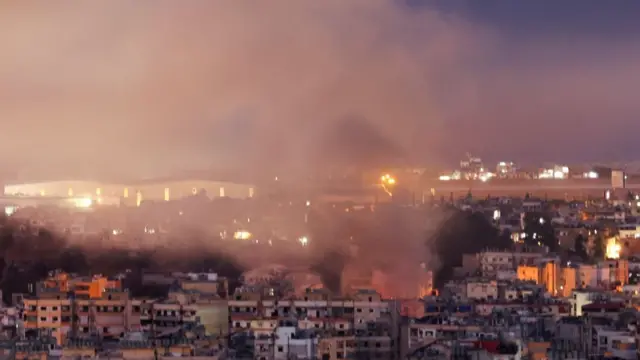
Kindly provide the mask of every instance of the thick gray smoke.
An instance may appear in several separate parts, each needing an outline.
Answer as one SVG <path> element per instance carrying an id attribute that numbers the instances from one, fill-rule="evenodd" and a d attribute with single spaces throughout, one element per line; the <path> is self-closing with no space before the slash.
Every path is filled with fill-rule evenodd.
<path id="1" fill-rule="evenodd" d="M 318 242 L 314 243 L 311 270 L 320 274 L 325 287 L 335 292 L 347 288 L 351 285 L 365 284 L 369 282 L 386 296 L 397 297 L 413 297 L 417 295 L 419 285 L 424 285 L 427 278 L 427 271 L 437 272 L 442 264 L 435 250 L 435 234 L 443 220 L 443 213 L 436 211 L 426 213 L 409 208 L 397 208 L 379 207 L 374 213 L 362 213 L 349 218 L 342 217 L 341 221 L 324 216 L 319 215 L 320 222 L 315 224 L 320 230 L 316 232 Z"/>
<path id="2" fill-rule="evenodd" d="M 76 2 L 78 1 L 0 1 L 0 117 L 3 123 L 0 145 L 0 160 L 9 161 L 16 172 L 23 172 L 25 177 L 77 177 L 150 176 L 212 166 L 282 172 L 304 168 L 331 129 L 351 113 L 361 117 L 392 143 L 401 145 L 410 159 L 425 163 L 460 156 L 451 152 L 451 143 L 465 144 L 465 150 L 486 150 L 489 142 L 495 154 L 534 146 L 545 158 L 562 150 L 564 136 L 579 124 L 589 124 L 583 136 L 598 136 L 602 143 L 621 144 L 614 129 L 628 125 L 640 108 L 634 96 L 640 88 L 639 53 L 635 35 L 611 43 L 574 34 L 564 39 L 552 33 L 512 40 L 488 22 L 479 23 L 426 6 L 410 9 L 397 0 L 344 0 L 259 2 L 244 0 L 223 2 L 204 0 L 182 1 L 160 0 Z M 548 139 L 544 148 L 538 147 L 540 136 Z"/>
<path id="3" fill-rule="evenodd" d="M 342 166 L 359 166 L 363 168 L 378 168 L 388 166 L 398 165 L 403 162 L 404 150 L 382 133 L 366 119 L 358 116 L 347 116 L 337 121 L 328 128 L 320 139 L 320 144 L 315 157 L 320 164 L 332 164 Z"/>

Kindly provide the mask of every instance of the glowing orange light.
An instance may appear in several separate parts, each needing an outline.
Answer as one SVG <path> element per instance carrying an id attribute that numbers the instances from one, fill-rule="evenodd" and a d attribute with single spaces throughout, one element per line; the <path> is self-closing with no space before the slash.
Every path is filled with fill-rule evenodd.
<path id="1" fill-rule="evenodd" d="M 385 174 L 380 177 L 381 186 L 386 193 L 390 196 L 392 196 L 392 191 L 391 193 L 390 187 L 396 185 L 397 183 L 396 179 L 389 174 Z"/>

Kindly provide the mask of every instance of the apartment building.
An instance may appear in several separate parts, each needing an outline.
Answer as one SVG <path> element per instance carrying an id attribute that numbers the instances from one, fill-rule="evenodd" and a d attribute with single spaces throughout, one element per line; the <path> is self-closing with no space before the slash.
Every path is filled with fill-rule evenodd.
<path id="1" fill-rule="evenodd" d="M 485 300 L 498 299 L 498 286 L 497 281 L 481 280 L 467 282 L 466 287 L 466 298 L 476 300 Z"/>
<path id="2" fill-rule="evenodd" d="M 476 335 L 482 332 L 482 327 L 477 325 L 467 324 L 460 322 L 456 324 L 451 324 L 443 323 L 442 319 L 437 317 L 426 317 L 422 319 L 412 319 L 405 325 L 403 345 L 407 349 L 406 351 L 411 352 L 417 348 L 428 344 L 434 342 L 438 339 L 462 339 L 472 335 Z M 491 339 L 497 336 L 491 334 Z M 490 338 L 487 334 L 485 338 Z"/>
<path id="3" fill-rule="evenodd" d="M 26 333 L 32 333 L 35 335 L 39 334 L 42 329 L 47 334 L 55 338 L 57 344 L 62 344 L 66 339 L 73 328 L 73 319 L 72 302 L 67 299 L 46 299 L 31 299 L 25 298 L 23 301 L 23 328 Z"/>
<path id="4" fill-rule="evenodd" d="M 364 358 L 378 358 L 393 359 L 397 343 L 397 328 L 395 324 L 399 321 L 400 307 L 394 302 L 383 301 L 377 292 L 361 290 L 347 297 L 333 297 L 327 291 L 317 290 L 308 292 L 301 297 L 279 299 L 252 292 L 238 293 L 228 302 L 231 333 L 252 333 L 256 339 L 254 350 L 258 359 L 277 359 L 282 349 L 292 349 L 278 343 L 278 339 L 285 337 L 291 344 L 300 342 L 306 344 L 305 350 L 314 347 L 313 353 L 323 358 L 338 359 L 349 354 L 355 354 Z M 331 346 L 339 344 L 339 349 Z"/>
<path id="5" fill-rule="evenodd" d="M 606 357 L 620 359 L 637 359 L 637 351 L 636 338 L 635 334 L 629 331 L 624 331 L 598 326 L 593 326 L 591 330 L 591 338 L 592 340 L 588 346 L 591 354 Z"/>
<path id="6" fill-rule="evenodd" d="M 89 299 L 79 298 L 73 299 L 73 308 L 76 321 L 74 322 L 73 333 L 74 337 L 81 337 L 94 336 L 115 338 L 119 338 L 129 331 L 141 331 L 139 309 L 133 307 L 128 292 L 120 290 L 110 289 L 106 289 L 102 297 Z"/>
<path id="7" fill-rule="evenodd" d="M 219 336 L 228 333 L 228 306 L 226 300 L 219 298 L 216 294 L 202 293 L 196 290 L 178 290 L 170 293 L 168 299 L 132 299 L 127 290 L 122 290 L 119 282 L 100 277 L 82 278 L 74 278 L 66 274 L 58 273 L 38 284 L 35 296 L 23 296 L 21 300 L 22 313 L 21 317 L 24 331 L 39 336 L 43 334 L 50 335 L 54 338 L 57 344 L 63 344 L 69 339 L 96 338 L 121 338 L 128 333 L 146 330 L 154 334 L 164 334 L 174 332 L 185 327 L 191 328 L 197 325 L 204 325 L 205 333 Z"/>
<path id="8" fill-rule="evenodd" d="M 609 260 L 596 264 L 573 264 L 569 266 L 560 266 L 558 262 L 546 262 L 533 266 L 522 265 L 518 266 L 517 275 L 519 280 L 524 281 L 529 281 L 544 286 L 547 292 L 555 296 L 570 297 L 574 289 L 579 288 L 595 288 L 610 289 L 617 285 L 620 289 L 629 282 L 629 261 L 620 259 L 619 260 Z"/>
<path id="9" fill-rule="evenodd" d="M 143 329 L 155 334 L 164 334 L 174 332 L 185 327 L 190 328 L 199 325 L 204 326 L 206 335 L 219 336 L 225 336 L 228 332 L 228 314 L 226 301 L 218 299 L 213 301 L 202 301 L 186 303 L 181 303 L 173 300 L 151 301 L 140 302 L 141 312 L 141 322 Z"/>
<path id="10" fill-rule="evenodd" d="M 145 273 L 142 280 L 144 285 L 151 285 L 170 286 L 174 285 L 187 292 L 192 292 L 200 294 L 218 295 L 226 299 L 228 296 L 228 279 L 219 276 L 215 273 L 173 273 L 169 274 L 159 273 Z"/>
<path id="11" fill-rule="evenodd" d="M 323 337 L 318 340 L 317 351 L 317 357 L 323 360 L 327 360 L 350 359 L 355 357 L 356 349 L 356 340 L 355 336 L 343 336 L 339 337 L 327 336 L 328 337 Z"/>
<path id="12" fill-rule="evenodd" d="M 42 291 L 58 291 L 64 293 L 70 293 L 79 298 L 102 298 L 104 292 L 108 290 L 121 290 L 122 286 L 121 281 L 117 279 L 110 279 L 101 275 L 97 275 L 90 277 L 74 277 L 69 274 L 62 272 L 57 272 L 40 283 L 36 290 L 37 292 Z"/>
<path id="13" fill-rule="evenodd" d="M 42 292 L 36 297 L 26 297 L 22 298 L 23 314 L 23 324 L 26 332 L 46 333 L 55 338 L 58 344 L 64 343 L 66 339 L 71 338 L 97 336 L 118 338 L 127 332 L 140 330 L 140 320 L 132 306 L 127 291 L 107 289 L 101 298 L 68 298 L 66 293 L 48 291 Z"/>
<path id="14" fill-rule="evenodd" d="M 563 268 L 554 260 L 535 265 L 519 265 L 517 269 L 517 276 L 519 280 L 533 282 L 536 284 L 542 285 L 549 294 L 556 295 L 564 289 L 564 285 L 562 284 Z"/>
<path id="15" fill-rule="evenodd" d="M 229 311 L 233 328 L 247 328 L 251 320 L 258 317 L 269 319 L 287 318 L 294 316 L 299 319 L 322 320 L 323 326 L 329 326 L 337 319 L 347 319 L 353 324 L 354 328 L 366 328 L 366 323 L 378 321 L 382 317 L 390 314 L 390 303 L 382 300 L 378 293 L 371 291 L 359 291 L 350 297 L 342 298 L 333 298 L 324 290 L 306 292 L 305 297 L 288 299 L 279 299 L 262 296 L 256 293 L 247 293 L 237 294 L 233 300 L 229 300 Z"/>
<path id="16" fill-rule="evenodd" d="M 284 360 L 293 358 L 304 359 L 310 359 L 314 358 L 317 352 L 317 348 L 318 338 L 314 332 L 299 329 L 293 326 L 284 326 L 274 329 L 273 336 L 261 336 L 256 338 L 254 342 L 254 357 L 261 359 Z"/>
<path id="17" fill-rule="evenodd" d="M 516 252 L 494 251 L 484 251 L 476 255 L 482 275 L 489 277 L 497 277 L 497 274 L 502 271 L 513 271 L 522 265 L 535 266 L 542 258 L 542 254 L 538 253 Z"/>

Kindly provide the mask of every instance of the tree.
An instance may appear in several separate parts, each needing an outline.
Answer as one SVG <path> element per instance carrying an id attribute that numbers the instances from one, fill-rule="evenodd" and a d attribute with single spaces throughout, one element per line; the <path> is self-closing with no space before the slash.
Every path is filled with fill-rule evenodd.
<path id="1" fill-rule="evenodd" d="M 558 242 L 555 235 L 555 231 L 551 223 L 550 218 L 547 214 L 536 212 L 526 213 L 524 220 L 524 233 L 526 234 L 525 243 L 532 246 L 536 246 L 540 245 L 548 247 L 552 251 L 558 248 Z"/>
<path id="2" fill-rule="evenodd" d="M 627 198 L 627 202 L 628 200 L 630 202 L 635 201 L 635 195 L 632 193 L 634 192 L 628 191 Z"/>
<path id="3" fill-rule="evenodd" d="M 597 235 L 594 239 L 593 258 L 597 261 L 603 260 L 606 252 L 606 245 L 602 236 L 601 235 Z"/>
<path id="4" fill-rule="evenodd" d="M 462 265 L 462 255 L 465 253 L 475 253 L 480 252 L 489 248 L 494 249 L 509 249 L 513 244 L 509 237 L 505 236 L 500 236 L 499 232 L 483 214 L 476 212 L 469 212 L 452 209 L 448 217 L 429 241 L 433 243 L 434 247 L 433 250 L 442 263 L 441 267 L 434 275 L 434 283 L 437 287 L 442 285 L 450 278 L 453 273 L 453 268 Z"/>
<path id="5" fill-rule="evenodd" d="M 575 239 L 574 242 L 574 250 L 576 254 L 584 260 L 586 260 L 588 257 L 586 245 L 586 239 L 582 234 L 578 234 Z"/>

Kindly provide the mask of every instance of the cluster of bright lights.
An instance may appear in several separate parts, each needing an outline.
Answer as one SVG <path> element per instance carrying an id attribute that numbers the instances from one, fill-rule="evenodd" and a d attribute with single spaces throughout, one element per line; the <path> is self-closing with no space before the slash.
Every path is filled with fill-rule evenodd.
<path id="1" fill-rule="evenodd" d="M 615 237 L 614 237 L 607 239 L 606 250 L 606 258 L 609 259 L 619 259 L 620 257 L 621 252 L 622 248 L 620 244 Z"/>
<path id="2" fill-rule="evenodd" d="M 386 175 L 381 176 L 381 182 L 387 185 L 392 185 L 396 184 L 396 179 L 389 174 L 384 174 Z"/>
<path id="3" fill-rule="evenodd" d="M 17 209 L 15 206 L 5 206 L 5 214 L 6 216 L 10 216 L 14 214 Z"/>
<path id="4" fill-rule="evenodd" d="M 550 169 L 543 169 L 538 175 L 539 178 L 544 179 L 566 179 L 569 175 L 569 168 L 566 166 L 555 166 L 554 168 Z"/>
<path id="5" fill-rule="evenodd" d="M 484 172 L 486 173 L 482 173 L 479 175 L 479 179 L 483 182 L 485 182 L 489 180 L 494 177 L 494 174 L 489 172 Z"/>
<path id="6" fill-rule="evenodd" d="M 234 239 L 239 240 L 249 240 L 252 236 L 252 234 L 250 232 L 242 230 L 238 231 L 237 230 L 234 234 Z"/>
<path id="7" fill-rule="evenodd" d="M 513 172 L 514 168 L 514 163 L 512 162 L 508 162 L 502 161 L 498 163 L 498 172 L 501 174 L 507 174 Z"/>
<path id="8" fill-rule="evenodd" d="M 300 236 L 298 240 L 302 246 L 307 246 L 309 241 L 308 237 L 306 236 Z"/>
<path id="9" fill-rule="evenodd" d="M 80 208 L 89 208 L 93 205 L 93 201 L 91 198 L 85 197 L 87 198 L 73 198 L 72 200 L 75 207 Z"/>
<path id="10" fill-rule="evenodd" d="M 385 192 L 390 196 L 392 196 L 392 193 L 390 188 L 396 184 L 397 183 L 396 179 L 389 174 L 386 174 L 381 176 L 380 181 L 381 181 L 381 185 Z"/>
<path id="11" fill-rule="evenodd" d="M 588 171 L 590 172 L 585 172 L 583 175 L 584 178 L 593 179 L 597 179 L 599 176 L 597 172 L 593 171 Z"/>
<path id="12" fill-rule="evenodd" d="M 468 173 L 464 175 L 465 179 L 470 180 L 480 180 L 485 182 L 496 176 L 494 174 L 483 169 L 485 168 L 481 168 L 479 173 Z M 442 181 L 460 180 L 462 177 L 461 173 L 456 171 L 450 175 L 446 174 L 439 176 L 439 180 Z"/>

